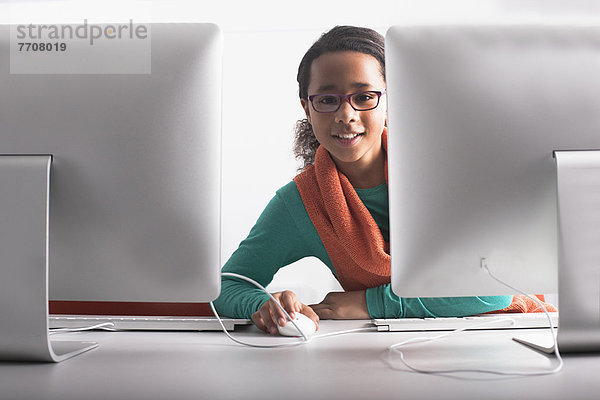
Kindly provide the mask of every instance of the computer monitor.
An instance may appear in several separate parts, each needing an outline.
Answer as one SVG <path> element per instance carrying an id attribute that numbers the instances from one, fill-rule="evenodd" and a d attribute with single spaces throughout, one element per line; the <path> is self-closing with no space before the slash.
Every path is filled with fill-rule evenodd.
<path id="1" fill-rule="evenodd" d="M 388 101 L 391 268 L 393 292 L 404 297 L 462 296 L 516 294 L 491 278 L 482 266 L 486 266 L 498 278 L 528 293 L 556 293 L 558 285 L 561 332 L 565 333 L 564 325 L 582 327 L 600 342 L 600 155 L 600 114 L 600 26 L 534 25 L 458 26 L 394 26 L 386 33 L 386 70 Z M 574 157 L 571 166 L 565 155 Z"/>
<path id="2" fill-rule="evenodd" d="M 220 284 L 221 114 L 222 35 L 217 25 L 196 23 L 108 24 L 96 25 L 83 21 L 71 30 L 60 30 L 64 25 L 43 25 L 0 26 L 0 154 L 51 154 L 49 233 L 49 294 L 52 301 L 84 302 L 102 302 L 118 306 L 111 313 L 120 314 L 124 303 L 185 304 L 211 301 L 218 297 Z M 32 57 L 48 57 L 38 64 L 19 61 L 27 50 Z M 41 34 L 49 35 L 53 26 L 59 29 L 47 40 L 30 40 Z M 20 42 L 38 42 L 38 46 L 15 48 Z M 77 40 L 77 32 L 83 37 L 87 31 L 87 39 Z M 68 58 L 70 53 L 90 55 Z M 136 43 L 133 32 L 142 33 Z M 49 42 L 43 52 L 39 43 Z M 67 59 L 52 59 L 58 53 Z M 55 35 L 75 35 L 71 39 Z M 67 43 L 66 53 L 59 45 Z"/>

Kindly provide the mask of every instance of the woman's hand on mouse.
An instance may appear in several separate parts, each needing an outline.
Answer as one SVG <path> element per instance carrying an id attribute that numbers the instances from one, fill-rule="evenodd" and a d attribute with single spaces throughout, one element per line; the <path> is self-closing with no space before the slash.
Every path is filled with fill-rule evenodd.
<path id="1" fill-rule="evenodd" d="M 282 326 L 286 324 L 287 320 L 285 315 L 272 299 L 270 299 L 261 306 L 259 310 L 252 315 L 252 320 L 258 328 L 266 332 L 274 335 L 278 334 L 277 324 Z M 301 303 L 294 292 L 290 291 L 283 291 L 272 294 L 293 319 L 297 312 L 302 313 L 314 321 L 318 328 L 319 317 L 312 308 Z"/>
<path id="2" fill-rule="evenodd" d="M 366 301 L 366 290 L 358 290 L 360 291 L 338 292 L 329 292 L 321 303 L 309 306 L 316 312 L 320 319 L 370 319 Z"/>

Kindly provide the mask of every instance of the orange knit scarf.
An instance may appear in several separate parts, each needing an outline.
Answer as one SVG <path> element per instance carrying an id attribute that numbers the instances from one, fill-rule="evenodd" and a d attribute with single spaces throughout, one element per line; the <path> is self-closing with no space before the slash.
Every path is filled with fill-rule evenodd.
<path id="1" fill-rule="evenodd" d="M 390 264 L 389 243 L 385 241 L 379 228 L 368 210 L 358 196 L 354 188 L 346 176 L 338 171 L 334 162 L 326 149 L 319 147 L 316 153 L 314 166 L 310 166 L 303 172 L 294 178 L 307 212 L 320 237 L 336 271 L 338 280 L 345 291 L 359 290 L 390 283 Z M 385 129 L 382 135 L 383 147 L 387 150 L 387 133 Z M 387 159 L 385 173 L 387 181 Z"/>

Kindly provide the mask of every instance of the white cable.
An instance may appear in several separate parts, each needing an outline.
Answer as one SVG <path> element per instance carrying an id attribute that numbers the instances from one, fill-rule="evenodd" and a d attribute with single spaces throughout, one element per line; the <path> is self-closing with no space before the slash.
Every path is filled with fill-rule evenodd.
<path id="1" fill-rule="evenodd" d="M 238 278 L 244 280 L 253 284 L 265 292 L 270 298 L 270 299 L 274 301 L 277 306 L 285 315 L 287 319 L 291 322 L 301 335 L 303 337 L 304 341 L 308 341 L 309 339 L 301 329 L 295 321 L 274 297 L 268 292 L 266 288 L 265 288 L 257 282 L 245 276 L 239 274 L 233 273 L 221 273 L 221 276 L 228 276 Z"/>
<path id="2" fill-rule="evenodd" d="M 98 324 L 92 326 L 75 328 L 57 328 L 48 330 L 50 335 L 61 333 L 79 332 L 84 331 L 98 329 L 102 329 L 112 331 L 117 331 L 114 327 L 114 323 L 110 322 L 106 322 Z"/>
<path id="3" fill-rule="evenodd" d="M 239 344 L 251 347 L 260 348 L 276 348 L 289 347 L 307 344 L 314 339 L 328 337 L 367 330 L 371 331 L 376 329 L 375 327 L 361 328 L 335 332 L 307 337 L 278 301 L 260 284 L 252 279 L 239 274 L 223 272 L 220 275 L 233 277 L 244 280 L 254 285 L 264 291 L 284 313 L 289 321 L 293 324 L 302 336 L 302 340 L 289 343 L 267 345 L 248 343 L 235 338 L 227 331 L 221 319 L 214 306 L 213 302 L 209 303 L 214 314 L 222 328 L 223 332 L 233 341 Z"/>
<path id="4" fill-rule="evenodd" d="M 301 335 L 303 340 L 290 343 L 267 345 L 255 344 L 244 342 L 233 337 L 226 329 L 219 315 L 216 310 L 212 301 L 209 303 L 214 314 L 222 328 L 223 332 L 232 340 L 236 343 L 252 347 L 261 348 L 275 348 L 297 346 L 309 342 L 310 338 L 305 335 L 296 323 L 287 312 L 273 296 L 260 284 L 254 280 L 245 276 L 239 274 L 233 273 L 222 272 L 220 276 L 229 276 L 244 280 L 254 285 L 264 291 L 275 303 L 285 315 L 288 320 L 293 324 Z"/>
<path id="5" fill-rule="evenodd" d="M 559 372 L 563 366 L 563 360 L 559 351 L 557 340 L 557 335 L 554 328 L 551 317 L 546 308 L 539 300 L 536 296 L 533 297 L 517 288 L 514 287 L 504 282 L 491 273 L 488 267 L 484 263 L 483 267 L 490 276 L 490 277 L 508 288 L 521 294 L 534 301 L 537 305 L 541 307 L 545 314 L 549 323 L 549 326 L 553 341 L 554 353 L 559 363 L 555 369 L 545 372 L 548 374 Z"/>
<path id="6" fill-rule="evenodd" d="M 488 321 L 452 331 L 448 333 L 433 337 L 424 337 L 414 338 L 389 346 L 387 351 L 397 353 L 400 359 L 404 365 L 415 372 L 433 374 L 465 373 L 469 372 L 486 373 L 499 375 L 518 376 L 533 376 L 553 374 L 559 372 L 563 366 L 563 361 L 558 348 L 556 337 L 551 317 L 543 304 L 537 299 L 530 296 L 522 291 L 507 284 L 493 275 L 486 265 L 482 265 L 491 278 L 514 291 L 526 296 L 536 302 L 543 310 L 549 322 L 550 331 L 552 335 L 554 344 L 554 353 L 558 361 L 558 365 L 553 369 L 538 371 L 511 371 L 513 372 L 487 369 L 445 369 L 447 370 L 422 369 L 409 364 L 405 359 L 403 352 L 397 348 L 411 344 L 439 340 L 459 332 L 491 324 L 508 320 L 513 320 L 509 317 L 505 318 Z"/>
<path id="7" fill-rule="evenodd" d="M 209 303 L 214 314 L 222 328 L 223 332 L 227 335 L 228 338 L 237 343 L 246 346 L 257 348 L 274 348 L 289 347 L 301 345 L 310 342 L 310 337 L 305 340 L 297 341 L 291 343 L 275 344 L 271 345 L 255 344 L 242 341 L 233 337 L 226 329 L 219 315 L 216 310 L 212 301 Z"/>
<path id="8" fill-rule="evenodd" d="M 341 335 L 366 331 L 376 331 L 377 328 L 374 326 L 370 327 L 358 328 L 352 329 L 339 331 L 323 334 L 313 336 L 312 339 L 317 339 L 335 336 Z"/>

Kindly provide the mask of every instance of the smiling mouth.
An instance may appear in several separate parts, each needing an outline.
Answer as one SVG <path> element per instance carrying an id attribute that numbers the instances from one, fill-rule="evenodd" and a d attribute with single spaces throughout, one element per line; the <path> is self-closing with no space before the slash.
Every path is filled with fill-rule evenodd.
<path id="1" fill-rule="evenodd" d="M 333 135 L 334 137 L 339 138 L 343 140 L 351 140 L 359 136 L 361 136 L 365 134 L 363 133 L 345 133 L 343 134 L 337 134 Z"/>

